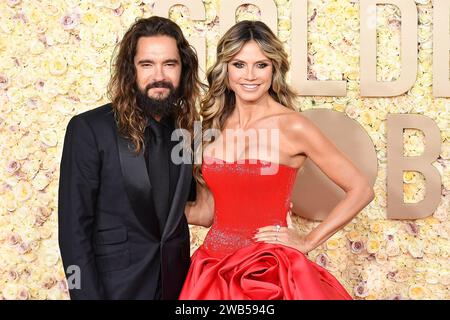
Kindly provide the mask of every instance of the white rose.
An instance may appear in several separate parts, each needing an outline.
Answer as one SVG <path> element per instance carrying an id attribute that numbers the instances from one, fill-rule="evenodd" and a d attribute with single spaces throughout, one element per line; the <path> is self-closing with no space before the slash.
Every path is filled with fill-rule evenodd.
<path id="1" fill-rule="evenodd" d="M 43 131 L 40 133 L 40 141 L 49 147 L 54 147 L 57 145 L 58 141 L 58 139 L 56 131 L 52 129 L 48 129 Z"/>
<path id="2" fill-rule="evenodd" d="M 434 270 L 430 270 L 426 273 L 425 280 L 428 284 L 437 284 L 439 283 L 439 279 L 440 277 L 438 272 Z"/>
<path id="3" fill-rule="evenodd" d="M 51 289 L 47 291 L 47 298 L 50 300 L 59 300 L 66 299 L 66 297 L 63 291 L 61 291 L 59 287 L 55 286 L 51 288 Z"/>
<path id="4" fill-rule="evenodd" d="M 23 163 L 22 167 L 22 171 L 25 175 L 26 173 L 26 178 L 29 180 L 33 179 L 35 175 L 39 172 L 40 166 L 40 160 L 36 159 L 32 160 L 28 160 Z"/>
<path id="5" fill-rule="evenodd" d="M 36 56 L 42 54 L 44 51 L 45 53 L 45 46 L 43 42 L 38 40 L 39 39 L 33 39 L 30 43 L 29 45 L 30 51 L 29 51 L 31 54 Z"/>
<path id="6" fill-rule="evenodd" d="M 3 289 L 2 292 L 3 297 L 7 300 L 15 300 L 18 298 L 19 288 L 17 284 L 15 283 L 7 283 Z"/>
<path id="7" fill-rule="evenodd" d="M 33 180 L 32 184 L 35 189 L 39 191 L 41 191 L 45 189 L 48 185 L 50 182 L 50 181 L 46 174 L 42 172 L 39 172 L 35 177 Z"/>
<path id="8" fill-rule="evenodd" d="M 47 251 L 44 257 L 45 265 L 48 265 L 46 266 L 51 267 L 57 264 L 59 259 L 59 254 L 56 249 L 53 251 L 47 250 Z"/>
<path id="9" fill-rule="evenodd" d="M 408 251 L 410 255 L 414 258 L 423 258 L 423 245 L 421 242 L 417 241 L 413 241 L 413 242 L 408 244 Z"/>
<path id="10" fill-rule="evenodd" d="M 400 254 L 400 248 L 396 242 L 394 241 L 387 241 L 386 244 L 386 254 L 391 257 L 394 256 L 396 256 Z"/>
<path id="11" fill-rule="evenodd" d="M 379 251 L 381 245 L 378 239 L 374 238 L 372 238 L 367 241 L 367 246 L 366 248 L 368 253 L 375 253 Z"/>
<path id="12" fill-rule="evenodd" d="M 19 201 L 23 202 L 31 198 L 33 194 L 33 191 L 29 183 L 22 181 L 20 181 L 14 189 L 15 198 Z"/>
<path id="13" fill-rule="evenodd" d="M 449 209 L 450 211 L 448 201 L 443 201 L 443 202 L 437 209 L 434 213 L 433 215 L 438 221 L 443 222 L 447 221 L 448 219 Z"/>
<path id="14" fill-rule="evenodd" d="M 60 76 L 66 73 L 68 66 L 67 62 L 64 57 L 60 56 L 55 56 L 48 62 L 48 66 L 50 74 L 56 76 Z"/>
<path id="15" fill-rule="evenodd" d="M 426 295 L 426 288 L 419 284 L 414 284 L 410 286 L 408 292 L 410 298 L 414 300 L 418 300 L 423 299 Z"/>

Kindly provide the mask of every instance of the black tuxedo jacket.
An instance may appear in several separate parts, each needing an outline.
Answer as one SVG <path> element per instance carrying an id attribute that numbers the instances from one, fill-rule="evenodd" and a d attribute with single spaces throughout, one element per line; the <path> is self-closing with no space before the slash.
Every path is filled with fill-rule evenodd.
<path id="1" fill-rule="evenodd" d="M 164 229 L 160 230 L 151 195 L 152 187 L 150 183 L 143 154 L 135 155 L 133 148 L 128 147 L 129 141 L 118 135 L 116 124 L 110 103 L 103 106 L 73 117 L 68 124 L 64 144 L 60 171 L 58 216 L 59 220 L 59 242 L 63 264 L 66 271 L 80 269 L 80 282 L 71 272 L 69 286 L 71 299 L 157 299 L 159 290 L 162 299 L 177 299 L 189 267 L 190 257 L 189 229 L 184 213 L 185 204 L 188 198 L 192 177 L 192 164 L 178 164 L 178 179 L 170 179 L 175 191 Z"/>

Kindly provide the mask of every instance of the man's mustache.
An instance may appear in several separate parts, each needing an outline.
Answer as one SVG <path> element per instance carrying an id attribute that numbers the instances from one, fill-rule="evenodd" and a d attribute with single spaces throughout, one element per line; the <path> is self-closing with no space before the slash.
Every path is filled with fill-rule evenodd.
<path id="1" fill-rule="evenodd" d="M 174 87 L 171 82 L 165 81 L 158 81 L 151 83 L 146 86 L 145 88 L 145 92 L 148 92 L 150 89 L 155 88 L 167 88 L 173 90 L 174 88 Z"/>

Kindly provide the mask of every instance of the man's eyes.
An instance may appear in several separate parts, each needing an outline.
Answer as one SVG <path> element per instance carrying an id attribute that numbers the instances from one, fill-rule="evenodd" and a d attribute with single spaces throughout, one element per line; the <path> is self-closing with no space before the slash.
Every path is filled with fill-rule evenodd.
<path id="1" fill-rule="evenodd" d="M 150 63 L 141 63 L 140 65 L 143 67 L 151 67 L 155 65 L 151 63 Z M 172 67 L 171 68 L 176 66 L 178 64 L 174 63 L 167 63 L 165 64 L 164 65 L 164 66 L 168 67 Z"/>

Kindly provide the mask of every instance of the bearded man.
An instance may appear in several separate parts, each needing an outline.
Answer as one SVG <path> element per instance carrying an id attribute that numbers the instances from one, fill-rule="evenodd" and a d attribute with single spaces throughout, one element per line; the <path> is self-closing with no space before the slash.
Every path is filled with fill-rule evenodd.
<path id="1" fill-rule="evenodd" d="M 189 229 L 184 212 L 186 202 L 196 194 L 192 176 L 192 161 L 178 161 L 187 157 L 171 150 L 182 142 L 172 139 L 173 131 L 179 129 L 192 133 L 194 123 L 199 117 L 195 107 L 200 89 L 198 73 L 198 58 L 179 27 L 171 20 L 155 16 L 136 21 L 128 30 L 119 44 L 108 89 L 111 103 L 73 117 L 67 127 L 60 169 L 59 200 L 59 245 L 72 299 L 177 299 L 189 267 L 190 257 Z M 73 282 L 68 270 L 79 270 L 79 281 Z M 184 145 L 192 146 L 192 141 L 184 141 Z"/>

